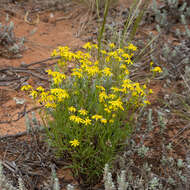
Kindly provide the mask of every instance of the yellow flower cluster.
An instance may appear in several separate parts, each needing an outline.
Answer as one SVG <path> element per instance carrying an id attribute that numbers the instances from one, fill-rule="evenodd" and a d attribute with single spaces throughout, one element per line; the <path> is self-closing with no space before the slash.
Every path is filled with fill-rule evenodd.
<path id="1" fill-rule="evenodd" d="M 46 108 L 56 108 L 56 105 L 63 101 L 67 98 L 69 98 L 69 95 L 66 90 L 59 88 L 53 88 L 46 92 L 44 88 L 40 86 L 35 90 L 30 85 L 26 85 L 22 87 L 21 90 L 25 91 L 29 91 L 30 96 L 35 100 L 36 98 L 38 103 L 42 103 Z"/>
<path id="2" fill-rule="evenodd" d="M 52 76 L 53 80 L 53 82 L 55 85 L 59 85 L 62 84 L 63 80 L 66 79 L 66 75 L 62 73 L 53 71 L 49 69 L 50 70 L 45 71 L 49 74 L 48 75 Z"/>
<path id="3" fill-rule="evenodd" d="M 88 43 L 83 46 L 86 52 L 79 51 L 73 52 L 67 47 L 59 47 L 52 52 L 52 56 L 60 56 L 58 63 L 60 66 L 64 66 L 70 62 L 76 66 L 71 71 L 70 76 L 66 76 L 65 68 L 62 72 L 47 70 L 48 75 L 52 78 L 53 88 L 46 90 L 41 86 L 35 89 L 29 85 L 23 86 L 21 90 L 29 91 L 30 95 L 40 103 L 41 103 L 47 108 L 57 108 L 57 105 L 64 105 L 62 110 L 65 115 L 62 117 L 67 117 L 68 121 L 76 125 L 91 126 L 102 125 L 104 126 L 115 125 L 122 112 L 126 112 L 132 107 L 135 111 L 138 107 L 150 104 L 147 98 L 148 94 L 154 93 L 151 89 L 147 89 L 146 85 L 135 82 L 129 79 L 129 69 L 133 63 L 132 60 L 134 53 L 138 48 L 132 44 L 130 44 L 122 49 L 120 47 L 118 50 L 113 42 L 108 45 L 108 50 L 101 50 L 101 59 L 97 60 L 95 56 L 91 57 L 91 53 L 97 51 L 98 46 L 95 44 Z M 69 141 L 72 147 L 79 146 L 79 142 L 76 137 L 73 141 Z M 155 67 L 151 70 L 154 72 L 162 72 L 161 67 Z"/>

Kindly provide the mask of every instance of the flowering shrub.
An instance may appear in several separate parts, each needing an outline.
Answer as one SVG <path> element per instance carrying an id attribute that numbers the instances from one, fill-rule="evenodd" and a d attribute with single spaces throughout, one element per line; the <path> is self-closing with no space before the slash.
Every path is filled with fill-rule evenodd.
<path id="1" fill-rule="evenodd" d="M 130 44 L 123 49 L 117 49 L 113 43 L 109 44 L 108 50 L 100 50 L 101 56 L 96 60 L 98 48 L 96 44 L 88 43 L 84 45 L 85 52 L 79 51 L 73 52 L 67 47 L 60 47 L 52 52 L 52 56 L 61 56 L 55 71 L 47 70 L 48 75 L 52 78 L 52 82 L 50 90 L 45 90 L 42 86 L 35 89 L 29 85 L 23 86 L 21 90 L 28 90 L 31 96 L 38 102 L 44 105 L 46 116 L 46 122 L 48 126 L 47 131 L 48 138 L 51 146 L 55 148 L 57 155 L 65 159 L 69 162 L 75 176 L 87 183 L 95 184 L 101 178 L 103 169 L 106 163 L 110 163 L 114 159 L 115 155 L 123 149 L 127 138 L 130 134 L 132 130 L 133 119 L 133 115 L 137 112 L 139 108 L 151 103 L 147 99 L 148 94 L 152 93 L 152 89 L 147 89 L 146 85 L 130 80 L 130 68 L 133 64 L 132 60 L 133 54 L 137 49 L 133 44 Z M 73 65 L 72 71 L 69 70 L 67 64 Z M 161 72 L 158 68 L 152 72 Z"/>

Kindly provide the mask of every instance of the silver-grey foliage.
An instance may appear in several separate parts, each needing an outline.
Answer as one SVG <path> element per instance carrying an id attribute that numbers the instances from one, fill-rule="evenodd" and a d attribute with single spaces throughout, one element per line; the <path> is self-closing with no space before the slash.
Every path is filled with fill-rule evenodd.
<path id="1" fill-rule="evenodd" d="M 5 20 L 5 24 L 0 23 L 0 46 L 1 44 L 0 52 L 0 56 L 6 57 L 9 58 L 18 58 L 22 56 L 21 53 L 24 49 L 24 41 L 25 40 L 16 38 L 14 31 L 14 24 L 11 20 L 9 23 L 9 16 L 7 15 Z"/>

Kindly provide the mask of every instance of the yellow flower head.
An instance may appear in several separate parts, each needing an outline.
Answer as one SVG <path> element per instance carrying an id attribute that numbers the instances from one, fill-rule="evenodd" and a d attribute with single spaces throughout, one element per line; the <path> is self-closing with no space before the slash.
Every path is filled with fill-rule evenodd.
<path id="1" fill-rule="evenodd" d="M 56 108 L 56 104 L 54 103 L 47 102 L 45 105 L 46 108 Z"/>
<path id="2" fill-rule="evenodd" d="M 86 68 L 86 72 L 87 72 L 89 76 L 94 76 L 99 73 L 99 67 L 95 66 L 89 66 L 87 67 Z"/>
<path id="3" fill-rule="evenodd" d="M 109 46 L 111 48 L 115 48 L 115 44 L 114 43 L 110 43 Z"/>
<path id="4" fill-rule="evenodd" d="M 125 69 L 123 70 L 127 69 L 127 68 L 125 64 L 121 64 L 120 67 L 120 69 Z"/>
<path id="5" fill-rule="evenodd" d="M 102 86 L 96 85 L 96 88 L 101 89 L 103 91 L 105 91 L 105 88 Z"/>
<path id="6" fill-rule="evenodd" d="M 34 100 L 35 99 L 36 99 L 38 95 L 38 92 L 34 90 L 33 89 L 30 93 L 30 94 Z"/>
<path id="7" fill-rule="evenodd" d="M 144 102 L 145 104 L 150 105 L 151 104 L 148 100 L 144 100 Z"/>
<path id="8" fill-rule="evenodd" d="M 105 101 L 108 97 L 108 96 L 105 91 L 102 91 L 99 95 L 99 100 L 101 103 Z"/>
<path id="9" fill-rule="evenodd" d="M 78 112 L 82 115 L 84 116 L 87 115 L 88 112 L 84 109 L 80 109 Z"/>
<path id="10" fill-rule="evenodd" d="M 83 119 L 78 116 L 72 115 L 69 117 L 70 120 L 78 124 L 83 123 Z"/>
<path id="11" fill-rule="evenodd" d="M 36 90 L 40 92 L 44 92 L 44 88 L 41 86 L 39 86 Z"/>
<path id="12" fill-rule="evenodd" d="M 109 123 L 114 123 L 114 121 L 115 120 L 111 119 L 110 118 Z"/>
<path id="13" fill-rule="evenodd" d="M 161 68 L 159 67 L 155 67 L 151 70 L 156 73 L 156 72 L 160 73 L 163 72 Z"/>
<path id="14" fill-rule="evenodd" d="M 88 118 L 87 118 L 83 120 L 83 124 L 86 125 L 91 125 L 91 120 Z"/>
<path id="15" fill-rule="evenodd" d="M 91 50 L 92 48 L 92 46 L 90 42 L 87 42 L 83 47 L 85 49 L 87 49 Z"/>
<path id="16" fill-rule="evenodd" d="M 93 120 L 94 118 L 97 122 L 98 119 L 102 119 L 103 117 L 101 115 L 95 114 L 97 115 L 93 115 L 92 118 Z"/>
<path id="17" fill-rule="evenodd" d="M 76 71 L 71 74 L 73 76 L 79 77 L 77 78 L 82 78 L 83 74 L 82 76 L 82 73 Z"/>
<path id="18" fill-rule="evenodd" d="M 108 53 L 104 50 L 99 51 L 104 55 Z"/>
<path id="19" fill-rule="evenodd" d="M 105 67 L 102 71 L 105 75 L 106 76 L 111 76 L 112 74 L 111 69 L 109 67 Z"/>
<path id="20" fill-rule="evenodd" d="M 107 122 L 107 120 L 103 118 L 99 121 L 101 121 L 101 123 L 106 124 Z"/>
<path id="21" fill-rule="evenodd" d="M 117 100 L 113 101 L 109 101 L 110 106 L 108 107 L 111 109 L 115 111 L 119 109 L 123 111 L 124 111 L 123 103 L 120 99 L 119 97 Z"/>
<path id="22" fill-rule="evenodd" d="M 134 46 L 131 42 L 128 47 L 127 48 L 127 49 L 135 51 L 138 49 L 136 48 L 138 47 Z"/>
<path id="23" fill-rule="evenodd" d="M 27 91 L 32 89 L 32 86 L 30 85 L 26 85 L 22 86 L 21 90 L 23 91 Z"/>
<path id="24" fill-rule="evenodd" d="M 79 147 L 80 142 L 79 144 L 79 141 L 76 139 L 73 140 L 68 142 L 72 145 L 71 146 L 77 147 L 78 145 Z"/>
<path id="25" fill-rule="evenodd" d="M 75 113 L 76 112 L 76 108 L 72 106 L 67 109 L 72 113 L 72 112 Z"/>
<path id="26" fill-rule="evenodd" d="M 53 88 L 55 89 L 50 89 L 51 94 L 57 97 L 58 102 L 60 102 L 64 100 L 64 99 L 69 97 L 69 95 L 66 90 L 59 88 Z"/>
<path id="27" fill-rule="evenodd" d="M 54 49 L 51 55 L 52 57 L 57 56 L 58 56 L 57 50 L 55 49 Z"/>
<path id="28" fill-rule="evenodd" d="M 151 89 L 149 89 L 149 94 L 153 94 L 153 90 Z"/>

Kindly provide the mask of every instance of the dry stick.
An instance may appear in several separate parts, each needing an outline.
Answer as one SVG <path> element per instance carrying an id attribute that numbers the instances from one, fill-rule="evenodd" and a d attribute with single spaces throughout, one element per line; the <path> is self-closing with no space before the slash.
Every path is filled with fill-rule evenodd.
<path id="1" fill-rule="evenodd" d="M 3 140 L 7 139 L 8 138 L 14 138 L 12 137 L 16 138 L 27 135 L 28 133 L 28 132 L 26 129 L 25 131 L 14 134 L 7 135 L 1 136 L 0 137 L 0 141 Z M 33 132 L 33 133 L 37 132 L 41 131 L 39 132 L 44 132 L 45 130 L 45 128 L 43 127 L 35 127 L 34 131 Z"/>
<path id="2" fill-rule="evenodd" d="M 22 65 L 22 67 L 29 67 L 34 65 L 43 63 L 51 60 L 60 59 L 61 57 L 62 56 L 57 56 L 55 57 L 50 57 L 46 59 L 36 62 L 30 63 L 31 64 Z"/>
<path id="3" fill-rule="evenodd" d="M 14 71 L 18 73 L 28 73 L 35 77 L 40 78 L 38 79 L 50 81 L 49 79 L 41 76 L 36 73 L 33 72 L 29 70 L 25 70 L 15 69 Z"/>
<path id="4" fill-rule="evenodd" d="M 40 106 L 34 107 L 32 108 L 27 111 L 26 110 L 26 104 L 23 110 L 23 111 L 17 113 L 12 116 L 12 117 L 17 114 L 18 114 L 18 115 L 17 119 L 13 119 L 15 120 L 11 119 L 6 121 L 0 121 L 0 124 L 8 124 L 12 122 L 15 122 L 19 120 L 23 117 L 25 116 L 25 114 L 33 111 L 39 109 L 43 107 L 44 106 Z"/>
<path id="5" fill-rule="evenodd" d="M 11 71 L 15 72 L 16 73 L 28 73 L 35 77 L 36 77 L 42 80 L 48 80 L 49 82 L 49 79 L 47 78 L 45 78 L 41 76 L 36 73 L 32 72 L 32 70 L 37 70 L 35 69 L 27 69 L 21 68 L 17 67 L 19 68 L 11 67 L 7 67 L 9 68 L 4 68 L 0 70 L 0 72 Z"/>
<path id="6" fill-rule="evenodd" d="M 181 128 L 178 133 L 171 139 L 170 138 L 170 143 L 172 141 L 173 144 L 174 139 L 184 132 L 186 129 L 190 128 L 190 125 L 185 126 L 182 130 Z"/>

